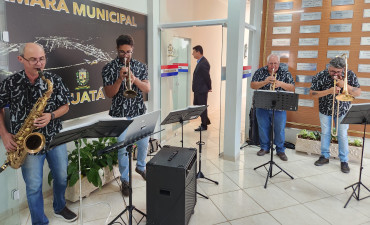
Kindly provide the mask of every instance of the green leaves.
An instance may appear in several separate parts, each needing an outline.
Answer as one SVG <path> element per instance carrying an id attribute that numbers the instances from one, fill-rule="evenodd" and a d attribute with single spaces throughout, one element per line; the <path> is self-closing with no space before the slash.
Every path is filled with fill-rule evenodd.
<path id="1" fill-rule="evenodd" d="M 321 133 L 318 131 L 308 131 L 304 129 L 303 131 L 302 129 L 298 135 L 298 137 L 304 139 L 315 140 L 320 141 L 321 139 Z M 360 147 L 363 145 L 362 140 L 358 138 L 357 138 L 353 140 L 349 140 L 349 145 Z M 331 135 L 331 142 L 334 143 L 338 143 L 338 140 L 336 136 Z M 333 131 L 335 134 L 336 130 L 335 127 Z"/>
<path id="2" fill-rule="evenodd" d="M 362 147 L 363 143 L 364 142 L 360 139 L 354 139 L 353 141 L 349 141 L 349 145 L 355 146 L 358 147 Z"/>
<path id="3" fill-rule="evenodd" d="M 99 175 L 98 169 L 94 168 L 92 168 L 88 171 L 87 176 L 87 178 L 89 182 L 93 184 L 95 186 L 100 188 L 101 190 L 102 185 L 102 181 Z"/>
<path id="4" fill-rule="evenodd" d="M 316 140 L 320 141 L 321 135 L 321 133 L 317 131 L 308 131 L 304 129 L 303 131 L 302 129 L 298 135 L 299 138 L 305 139 Z"/>
<path id="5" fill-rule="evenodd" d="M 78 152 L 78 148 L 80 148 L 80 153 L 81 173 L 82 177 L 87 176 L 88 181 L 97 187 L 102 188 L 102 181 L 99 175 L 99 169 L 103 168 L 108 166 L 111 171 L 114 165 L 118 165 L 118 152 L 114 151 L 98 156 L 98 152 L 106 147 L 106 146 L 111 145 L 117 142 L 117 138 L 104 137 L 106 138 L 99 138 L 98 140 L 94 140 L 90 141 L 86 138 L 77 140 L 75 143 L 76 150 L 75 148 L 68 156 L 69 163 L 67 171 L 68 179 L 68 185 L 72 186 L 76 184 L 79 178 Z M 52 178 L 51 171 L 48 176 L 48 182 L 50 186 Z"/>

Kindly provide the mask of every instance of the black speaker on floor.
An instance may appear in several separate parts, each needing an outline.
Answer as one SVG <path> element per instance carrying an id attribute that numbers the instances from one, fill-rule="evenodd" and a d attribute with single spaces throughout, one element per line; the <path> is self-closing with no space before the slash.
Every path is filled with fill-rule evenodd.
<path id="1" fill-rule="evenodd" d="M 147 224 L 154 225 L 187 225 L 191 216 L 194 212 L 194 208 L 196 203 L 196 174 L 197 162 L 196 158 L 197 150 L 193 148 L 185 148 L 169 146 L 163 146 L 163 148 L 148 162 L 146 167 L 147 175 Z"/>

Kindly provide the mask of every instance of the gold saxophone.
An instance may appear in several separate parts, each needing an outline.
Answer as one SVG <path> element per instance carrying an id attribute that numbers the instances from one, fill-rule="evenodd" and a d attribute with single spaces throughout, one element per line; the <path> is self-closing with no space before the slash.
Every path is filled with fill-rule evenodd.
<path id="1" fill-rule="evenodd" d="M 47 83 L 48 88 L 44 95 L 38 99 L 28 116 L 25 120 L 22 126 L 14 138 L 17 145 L 17 149 L 13 152 L 7 152 L 7 159 L 4 164 L 0 168 L 0 173 L 4 170 L 9 166 L 17 170 L 23 163 L 29 153 L 33 154 L 38 152 L 44 148 L 45 144 L 45 136 L 38 132 L 33 132 L 33 130 L 37 128 L 33 125 L 35 119 L 39 118 L 42 114 L 53 91 L 53 84 L 50 80 L 45 78 L 43 72 L 40 70 L 38 70 L 39 75 L 43 81 Z"/>

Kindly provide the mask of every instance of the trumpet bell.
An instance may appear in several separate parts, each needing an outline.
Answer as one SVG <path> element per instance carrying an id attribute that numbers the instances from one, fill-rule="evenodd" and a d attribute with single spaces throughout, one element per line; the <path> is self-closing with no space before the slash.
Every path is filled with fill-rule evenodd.
<path id="1" fill-rule="evenodd" d="M 339 101 L 353 101 L 354 99 L 354 97 L 352 95 L 348 94 L 341 94 L 337 96 L 336 95 L 336 99 Z"/>
<path id="2" fill-rule="evenodd" d="M 135 91 L 131 90 L 127 90 L 125 91 L 124 91 L 123 95 L 125 96 L 123 97 L 130 98 L 135 98 L 137 94 Z"/>

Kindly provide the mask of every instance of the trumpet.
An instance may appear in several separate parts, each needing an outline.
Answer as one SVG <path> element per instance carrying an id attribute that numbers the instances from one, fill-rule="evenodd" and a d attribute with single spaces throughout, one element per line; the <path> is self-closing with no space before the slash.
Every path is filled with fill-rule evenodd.
<path id="1" fill-rule="evenodd" d="M 128 77 L 125 83 L 125 87 L 126 89 L 123 94 L 125 96 L 123 97 L 130 98 L 135 98 L 137 94 L 134 90 L 132 90 L 131 76 L 130 71 L 130 65 L 128 61 L 128 66 L 127 65 L 127 59 L 125 56 L 124 61 L 125 61 L 124 64 L 125 67 L 128 67 L 128 72 Z"/>
<path id="2" fill-rule="evenodd" d="M 336 89 L 334 88 L 333 95 L 332 114 L 332 120 L 331 124 L 332 124 L 331 134 L 336 137 L 338 134 L 337 130 L 339 123 L 338 119 L 339 117 L 339 109 L 340 101 L 353 101 L 354 99 L 354 97 L 348 93 L 348 74 L 347 70 L 348 66 L 347 60 L 347 56 L 344 52 L 344 54 L 336 57 L 344 57 L 345 61 L 345 68 L 344 83 L 343 92 L 340 94 L 336 96 Z M 335 125 L 334 117 L 335 103 L 337 101 L 336 119 L 336 123 Z M 337 87 L 336 86 L 337 79 L 334 79 L 334 87 Z"/>
<path id="3" fill-rule="evenodd" d="M 275 91 L 276 78 L 277 76 L 275 72 L 275 70 L 273 67 L 272 75 L 275 79 L 274 83 L 271 85 L 270 86 L 270 90 Z"/>

